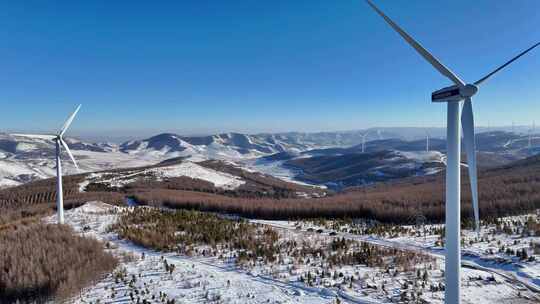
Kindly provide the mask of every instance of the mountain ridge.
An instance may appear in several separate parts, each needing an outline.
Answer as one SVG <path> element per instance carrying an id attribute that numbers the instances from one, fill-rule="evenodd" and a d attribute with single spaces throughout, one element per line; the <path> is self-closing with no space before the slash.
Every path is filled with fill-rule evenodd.
<path id="1" fill-rule="evenodd" d="M 311 133 L 293 132 L 277 134 L 261 134 L 223 133 L 205 136 L 183 136 L 172 133 L 161 133 L 145 139 L 127 141 L 119 145 L 107 143 L 91 143 L 72 138 L 65 138 L 84 172 L 113 168 L 155 164 L 170 158 L 185 158 L 195 161 L 204 161 L 213 159 L 238 162 L 257 170 L 267 165 L 270 174 L 277 172 L 280 178 L 289 176 L 288 180 L 295 180 L 303 174 L 298 168 L 290 165 L 296 158 L 326 157 L 330 159 L 348 159 L 354 162 L 356 158 L 350 155 L 361 153 L 363 131 L 347 131 L 345 132 L 329 132 Z M 11 186 L 54 175 L 54 142 L 42 138 L 29 138 L 10 134 L 0 133 L 0 187 Z M 499 166 L 540 152 L 540 137 L 535 135 L 532 140 L 532 147 L 528 149 L 528 139 L 527 135 L 498 131 L 477 134 L 478 159 L 481 166 Z M 397 151 L 408 152 L 425 151 L 425 139 L 407 140 L 391 133 L 379 132 L 372 132 L 366 137 L 365 149 L 366 153 L 376 153 L 380 151 Z M 444 152 L 446 147 L 445 139 L 430 138 L 430 151 Z M 75 168 L 66 162 L 64 168 L 66 173 L 71 174 L 76 173 Z M 347 171 L 350 165 L 343 161 L 341 170 Z M 62 154 L 62 158 L 67 160 L 67 155 Z M 407 175 L 417 173 L 410 171 Z M 413 160 L 410 165 L 417 162 Z"/>

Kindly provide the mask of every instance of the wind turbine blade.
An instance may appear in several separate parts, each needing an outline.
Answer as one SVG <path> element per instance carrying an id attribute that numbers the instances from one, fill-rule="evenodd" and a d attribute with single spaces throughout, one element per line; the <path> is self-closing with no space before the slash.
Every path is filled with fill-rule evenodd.
<path id="1" fill-rule="evenodd" d="M 81 171 L 80 170 L 76 162 L 74 157 L 69 149 L 68 145 L 65 142 L 65 141 L 60 138 L 60 140 L 59 138 L 61 144 L 64 148 L 68 154 L 73 163 L 77 170 L 77 171 Z"/>
<path id="2" fill-rule="evenodd" d="M 504 64 L 493 71 L 474 83 L 474 84 L 478 86 L 479 85 L 486 80 L 496 73 L 501 70 L 505 67 L 530 51 L 539 45 L 540 45 L 540 42 L 534 45 L 526 50 L 522 52 Z"/>
<path id="3" fill-rule="evenodd" d="M 456 75 L 449 69 L 444 65 L 423 47 L 410 36 L 396 24 L 380 10 L 377 8 L 371 0 L 366 0 L 369 5 L 394 29 L 397 33 L 401 35 L 404 40 L 410 45 L 425 59 L 443 75 L 450 79 L 454 83 L 459 86 L 465 86 L 465 83 Z"/>
<path id="4" fill-rule="evenodd" d="M 476 231 L 479 232 L 479 215 L 478 194 L 477 177 L 476 154 L 475 140 L 474 121 L 471 98 L 467 98 L 464 102 L 461 119 L 464 138 L 464 146 L 466 151 L 469 177 L 470 181 L 472 200 L 475 222 Z"/>
<path id="5" fill-rule="evenodd" d="M 59 136 L 62 137 L 63 135 L 69 127 L 77 113 L 81 107 L 83 105 L 78 105 L 78 106 L 75 111 L 71 114 L 61 129 L 59 133 Z"/>
<path id="6" fill-rule="evenodd" d="M 35 138 L 42 139 L 51 140 L 57 137 L 56 135 L 42 134 L 24 134 L 16 133 L 14 134 L 9 134 L 12 136 L 22 137 Z"/>

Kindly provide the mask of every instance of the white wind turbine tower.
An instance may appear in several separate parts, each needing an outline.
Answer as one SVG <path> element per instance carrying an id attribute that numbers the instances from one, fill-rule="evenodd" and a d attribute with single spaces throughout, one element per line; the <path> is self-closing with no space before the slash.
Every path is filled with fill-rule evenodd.
<path id="1" fill-rule="evenodd" d="M 476 159 L 474 129 L 474 123 L 471 97 L 477 93 L 479 85 L 496 73 L 514 61 L 540 44 L 536 44 L 524 51 L 482 78 L 472 84 L 467 84 L 425 49 L 374 5 L 371 0 L 366 0 L 369 5 L 410 45 L 437 70 L 452 81 L 454 85 L 439 90 L 432 93 L 432 102 L 447 102 L 447 157 L 446 180 L 446 204 L 445 208 L 446 220 L 446 240 L 445 279 L 446 283 L 445 290 L 445 302 L 453 304 L 460 303 L 460 267 L 461 263 L 460 244 L 460 152 L 461 148 L 460 127 L 460 115 L 464 134 L 464 141 L 467 158 L 476 228 L 477 232 L 479 228 L 479 220 L 478 201 Z M 461 115 L 461 104 L 463 100 L 463 112 Z"/>
<path id="2" fill-rule="evenodd" d="M 369 131 L 361 135 L 362 139 L 362 150 L 361 150 L 363 154 L 365 151 L 365 144 L 366 138 L 369 133 Z"/>
<path id="3" fill-rule="evenodd" d="M 535 121 L 533 120 L 531 136 L 531 144 L 530 144 L 532 148 L 532 142 L 535 131 Z"/>
<path id="4" fill-rule="evenodd" d="M 57 186 L 57 206 L 58 224 L 64 224 L 63 192 L 62 187 L 62 176 L 61 153 L 61 147 L 63 147 L 69 156 L 74 165 L 77 170 L 80 170 L 68 146 L 63 139 L 63 136 L 75 117 L 81 106 L 80 104 L 73 113 L 69 117 L 66 121 L 63 126 L 57 134 L 51 135 L 49 134 L 45 135 L 23 134 L 12 134 L 18 136 L 30 137 L 47 139 L 55 141 L 56 151 L 56 164 Z"/>
<path id="5" fill-rule="evenodd" d="M 429 131 L 428 133 L 427 129 L 425 130 L 426 136 L 426 152 L 429 152 L 429 140 L 430 142 Z"/>
<path id="6" fill-rule="evenodd" d="M 529 141 L 528 148 L 530 149 L 532 146 L 532 137 L 534 133 L 535 126 L 535 122 L 533 120 L 533 124 L 532 126 L 529 130 Z"/>

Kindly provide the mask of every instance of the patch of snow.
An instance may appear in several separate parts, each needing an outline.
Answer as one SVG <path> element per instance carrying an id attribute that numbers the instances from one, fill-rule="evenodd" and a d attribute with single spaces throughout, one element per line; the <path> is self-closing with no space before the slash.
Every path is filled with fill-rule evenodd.
<path id="1" fill-rule="evenodd" d="M 437 151 L 416 151 L 412 152 L 408 151 L 399 151 L 398 153 L 403 156 L 407 158 L 415 161 L 424 163 L 425 162 L 442 162 L 443 155 L 441 152 Z"/>
<path id="2" fill-rule="evenodd" d="M 19 182 L 11 179 L 5 178 L 0 178 L 0 188 L 4 188 L 17 186 L 22 184 L 22 182 Z"/>
<path id="3" fill-rule="evenodd" d="M 297 180 L 296 177 L 299 173 L 297 170 L 284 166 L 285 161 L 281 160 L 278 161 L 266 160 L 259 158 L 254 159 L 249 159 L 239 160 L 239 166 L 244 170 L 251 172 L 258 172 L 269 175 L 287 182 L 295 183 L 296 184 L 305 186 L 318 187 L 322 189 L 326 189 L 327 187 L 323 185 L 310 184 L 302 181 Z"/>
<path id="4" fill-rule="evenodd" d="M 185 176 L 193 178 L 196 178 L 208 181 L 212 183 L 217 187 L 228 189 L 235 189 L 245 183 L 240 177 L 227 173 L 218 171 L 204 167 L 192 162 L 183 162 L 176 165 L 164 167 L 153 168 L 147 171 L 153 172 L 159 177 L 174 177 Z"/>
<path id="5" fill-rule="evenodd" d="M 106 172 L 94 173 L 87 176 L 83 182 L 79 183 L 79 190 L 81 191 L 91 182 L 103 183 L 113 187 L 122 187 L 130 183 L 134 182 L 139 178 L 146 178 L 151 177 L 160 180 L 167 178 L 179 177 L 184 176 L 204 180 L 212 183 L 217 187 L 229 190 L 234 190 L 246 182 L 239 177 L 228 173 L 210 169 L 189 161 L 183 161 L 182 163 L 168 166 L 156 167 L 148 169 L 138 169 L 128 170 L 120 173 L 114 172 Z M 104 178 L 105 175 L 109 177 Z"/>

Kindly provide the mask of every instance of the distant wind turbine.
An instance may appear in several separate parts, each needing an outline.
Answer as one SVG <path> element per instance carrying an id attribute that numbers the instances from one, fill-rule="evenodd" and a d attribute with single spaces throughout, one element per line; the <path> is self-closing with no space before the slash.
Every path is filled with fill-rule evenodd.
<path id="1" fill-rule="evenodd" d="M 426 129 L 425 131 L 426 135 L 426 152 L 429 152 L 429 146 L 430 138 L 429 133 Z"/>
<path id="2" fill-rule="evenodd" d="M 366 152 L 365 151 L 365 148 L 366 138 L 369 133 L 369 131 L 367 132 L 362 135 L 361 134 L 362 140 L 362 153 Z"/>
<path id="3" fill-rule="evenodd" d="M 528 131 L 528 148 L 530 149 L 532 146 L 532 137 L 535 131 L 535 121 L 533 121 L 532 126 Z"/>
<path id="4" fill-rule="evenodd" d="M 446 234 L 445 285 L 445 303 L 450 304 L 460 303 L 460 268 L 461 264 L 460 243 L 460 149 L 461 144 L 460 131 L 460 115 L 464 134 L 464 141 L 467 158 L 476 228 L 479 232 L 479 220 L 478 201 L 476 159 L 474 125 L 472 105 L 472 97 L 477 93 L 479 85 L 499 71 L 540 44 L 536 44 L 524 51 L 482 78 L 472 84 L 467 84 L 431 54 L 374 5 L 371 0 L 366 0 L 369 5 L 410 45 L 426 60 L 443 75 L 450 79 L 455 84 L 432 93 L 432 102 L 447 102 L 447 157 L 446 180 L 446 224 L 445 228 Z M 461 112 L 461 101 L 464 101 L 462 115 Z"/>
<path id="5" fill-rule="evenodd" d="M 66 121 L 63 126 L 57 134 L 52 135 L 48 134 L 44 135 L 26 134 L 14 134 L 12 135 L 27 137 L 42 138 L 51 140 L 55 142 L 56 150 L 56 164 L 57 186 L 57 208 L 58 224 L 64 224 L 63 192 L 62 185 L 62 177 L 61 154 L 61 147 L 63 147 L 69 156 L 75 167 L 79 172 L 79 168 L 68 146 L 63 139 L 63 136 L 71 124 L 81 106 L 80 104 L 73 113 L 69 117 Z"/>

